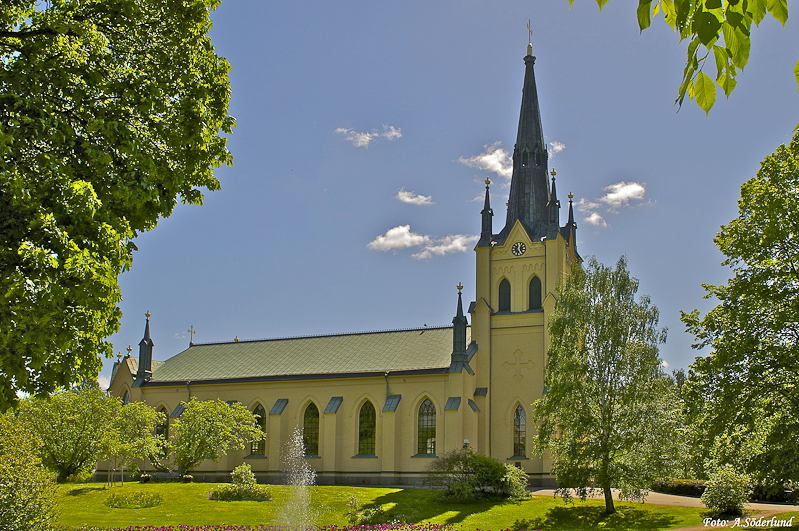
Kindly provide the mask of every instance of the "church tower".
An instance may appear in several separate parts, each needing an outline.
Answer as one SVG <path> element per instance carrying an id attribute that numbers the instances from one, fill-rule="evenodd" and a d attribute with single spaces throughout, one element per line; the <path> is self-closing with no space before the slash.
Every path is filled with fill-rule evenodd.
<path id="1" fill-rule="evenodd" d="M 556 286 L 580 260 L 576 250 L 576 225 L 574 221 L 570 194 L 569 221 L 565 227 L 559 227 L 560 205 L 557 196 L 554 170 L 548 171 L 548 155 L 544 138 L 534 72 L 535 58 L 532 54 L 532 46 L 528 44 L 521 108 L 513 157 L 513 170 L 505 225 L 497 234 L 493 233 L 488 181 L 482 217 L 481 237 L 476 247 L 476 299 L 469 308 L 472 321 L 472 338 L 478 349 L 475 369 L 478 379 L 476 386 L 485 397 L 486 413 L 478 429 L 478 451 L 523 468 L 529 474 L 533 485 L 551 485 L 553 481 L 548 460 L 537 458 L 531 451 L 534 428 L 531 404 L 543 395 L 545 362 L 549 341 L 547 330 L 548 317 L 554 309 Z"/>

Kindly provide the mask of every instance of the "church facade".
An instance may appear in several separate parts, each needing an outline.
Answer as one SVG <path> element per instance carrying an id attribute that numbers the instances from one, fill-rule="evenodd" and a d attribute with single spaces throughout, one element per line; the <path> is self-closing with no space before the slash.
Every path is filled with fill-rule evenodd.
<path id="1" fill-rule="evenodd" d="M 169 422 L 160 429 L 166 433 L 190 398 L 238 401 L 256 415 L 266 435 L 265 441 L 229 454 L 218 462 L 206 461 L 193 472 L 196 479 L 225 480 L 232 469 L 246 461 L 262 482 L 280 482 L 280 454 L 295 429 L 302 429 L 307 457 L 321 484 L 363 484 L 412 485 L 418 483 L 430 460 L 463 446 L 525 469 L 533 486 L 553 486 L 549 460 L 532 454 L 530 438 L 534 432 L 531 404 L 543 395 L 545 358 L 549 345 L 547 322 L 555 304 L 555 287 L 581 259 L 576 249 L 576 230 L 570 193 L 567 223 L 561 227 L 554 169 L 550 178 L 535 81 L 532 48 L 528 45 L 521 110 L 513 156 L 513 170 L 505 226 L 495 234 L 487 180 L 476 259 L 475 297 L 465 313 L 460 284 L 453 326 L 320 336 L 197 344 L 163 362 L 153 362 L 148 317 L 138 359 L 128 356 L 114 365 L 109 392 L 127 401 L 143 401 L 168 415 Z"/>

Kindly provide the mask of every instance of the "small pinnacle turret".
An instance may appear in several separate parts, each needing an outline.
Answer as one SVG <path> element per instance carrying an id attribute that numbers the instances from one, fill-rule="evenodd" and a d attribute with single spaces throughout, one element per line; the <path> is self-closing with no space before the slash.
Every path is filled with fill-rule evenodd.
<path id="1" fill-rule="evenodd" d="M 486 246 L 490 245 L 492 239 L 493 223 L 492 219 L 493 215 L 493 211 L 490 206 L 489 189 L 490 179 L 485 180 L 486 187 L 484 203 L 484 208 L 481 212 L 482 218 L 482 226 L 480 238 L 477 245 L 480 246 Z"/>
<path id="2" fill-rule="evenodd" d="M 473 372 L 468 364 L 466 337 L 466 331 L 468 323 L 463 311 L 461 290 L 464 288 L 460 282 L 457 287 L 458 291 L 458 299 L 456 311 L 456 316 L 452 319 L 453 327 L 453 351 L 451 357 L 451 363 L 449 372 L 460 372 L 464 369 L 471 373 Z"/>
<path id="3" fill-rule="evenodd" d="M 143 382 L 149 380 L 152 376 L 152 355 L 154 344 L 150 335 L 150 325 L 149 320 L 151 315 L 148 310 L 146 314 L 146 324 L 143 338 L 139 344 L 139 354 L 138 367 L 135 380 L 133 386 L 141 386 Z"/>

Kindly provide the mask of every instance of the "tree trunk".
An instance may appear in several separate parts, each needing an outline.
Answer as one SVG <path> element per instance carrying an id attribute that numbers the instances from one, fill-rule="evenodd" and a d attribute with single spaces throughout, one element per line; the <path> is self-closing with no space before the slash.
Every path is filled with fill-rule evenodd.
<path id="1" fill-rule="evenodd" d="M 615 512 L 614 502 L 612 496 L 612 491 L 610 487 L 604 487 L 603 489 L 605 497 L 605 501 L 606 505 L 605 514 L 611 514 Z"/>

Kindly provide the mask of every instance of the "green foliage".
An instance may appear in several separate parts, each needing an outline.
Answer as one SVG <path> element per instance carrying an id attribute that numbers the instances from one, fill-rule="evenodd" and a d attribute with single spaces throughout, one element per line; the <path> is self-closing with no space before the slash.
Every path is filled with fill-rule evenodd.
<path id="1" fill-rule="evenodd" d="M 142 491 L 135 491 L 133 492 L 114 492 L 105 500 L 105 505 L 112 508 L 130 509 L 134 509 L 154 507 L 161 505 L 163 501 L 163 497 L 158 493 Z"/>
<path id="2" fill-rule="evenodd" d="M 745 474 L 736 472 L 732 465 L 724 465 L 715 471 L 711 476 L 701 497 L 702 503 L 716 515 L 743 515 L 744 505 L 749 499 L 751 479 Z"/>
<path id="3" fill-rule="evenodd" d="M 256 484 L 256 479 L 254 474 L 251 469 L 251 466 L 247 463 L 245 463 L 235 468 L 231 474 L 232 483 L 237 486 L 244 487 L 252 486 Z"/>
<path id="4" fill-rule="evenodd" d="M 515 501 L 518 501 L 530 498 L 531 494 L 527 489 L 529 479 L 524 470 L 509 464 L 504 464 L 505 472 L 503 478 L 503 491 L 508 498 Z"/>
<path id="5" fill-rule="evenodd" d="M 209 499 L 219 501 L 270 501 L 273 499 L 269 487 L 262 485 L 246 485 L 224 484 L 218 486 L 209 493 Z"/>
<path id="6" fill-rule="evenodd" d="M 87 388 L 79 390 L 61 390 L 46 398 L 35 397 L 23 400 L 19 408 L 19 416 L 26 421 L 42 443 L 40 451 L 43 464 L 57 473 L 57 479 L 60 484 L 74 474 L 79 474 L 93 467 L 108 441 L 112 419 L 122 406 L 120 401 L 97 389 Z"/>
<path id="7" fill-rule="evenodd" d="M 710 347 L 711 354 L 697 359 L 690 367 L 688 380 L 684 390 L 688 414 L 697 435 L 696 450 L 713 468 L 729 463 L 767 483 L 780 484 L 799 477 L 799 407 L 799 323 L 796 318 L 799 301 L 799 241 L 799 138 L 797 134 L 787 147 L 781 146 L 763 161 L 757 175 L 742 185 L 738 217 L 722 227 L 714 241 L 727 258 L 723 263 L 731 268 L 733 275 L 726 285 L 704 285 L 708 297 L 720 302 L 702 318 L 697 309 L 680 317 L 697 341 L 696 348 Z"/>
<path id="8" fill-rule="evenodd" d="M 194 397 L 187 403 L 180 403 L 186 408 L 171 428 L 169 445 L 174 463 L 182 475 L 186 474 L 207 458 L 216 461 L 232 449 L 242 449 L 251 442 L 261 440 L 264 436 L 253 415 L 241 404 L 236 402 L 228 404 L 220 400 L 209 400 L 201 401 Z"/>
<path id="9" fill-rule="evenodd" d="M 683 496 L 700 497 L 703 493 L 705 489 L 705 481 L 701 480 L 668 478 L 655 480 L 650 487 L 652 491 L 661 493 L 678 495 Z"/>
<path id="10" fill-rule="evenodd" d="M 165 416 L 143 402 L 132 402 L 117 409 L 107 434 L 102 455 L 112 461 L 114 470 L 117 464 L 121 464 L 122 472 L 122 482 L 124 486 L 124 472 L 125 466 L 136 467 L 134 459 L 145 459 L 158 452 L 163 441 L 161 437 L 156 434 L 156 427 L 165 421 Z M 131 474 L 134 474 L 134 470 L 130 469 Z"/>
<path id="11" fill-rule="evenodd" d="M 664 22 L 678 34 L 681 41 L 689 41 L 686 64 L 676 103 L 681 106 L 687 93 L 707 114 L 715 103 L 716 91 L 713 81 L 704 71 L 709 58 L 716 68 L 715 81 L 728 97 L 735 87 L 738 70 L 742 71 L 748 62 L 751 46 L 750 34 L 753 22 L 757 27 L 768 13 L 785 27 L 788 16 L 787 0 L 639 0 L 637 10 L 638 25 L 641 31 L 650 27 L 652 18 L 662 14 Z M 795 78 L 799 85 L 799 61 L 794 69 Z M 596 0 L 600 10 L 609 0 Z M 569 0 L 570 7 L 574 0 Z"/>
<path id="12" fill-rule="evenodd" d="M 450 500 L 465 503 L 494 498 L 505 498 L 522 499 L 526 498 L 527 474 L 514 467 L 502 464 L 498 460 L 481 454 L 477 454 L 470 448 L 450 451 L 428 465 L 425 481 L 429 485 L 443 488 L 443 495 Z"/>
<path id="13" fill-rule="evenodd" d="M 213 190 L 220 188 L 212 169 L 232 161 L 221 132 L 230 133 L 235 120 L 226 114 L 230 97 L 228 62 L 216 55 L 208 34 L 211 27 L 210 13 L 220 0 L 120 0 L 62 1 L 15 0 L 0 2 L 0 354 L 0 411 L 18 402 L 17 391 L 40 395 L 97 375 L 103 354 L 110 358 L 112 345 L 104 339 L 119 330 L 121 296 L 117 276 L 131 266 L 136 234 L 154 228 L 160 218 L 170 215 L 177 202 L 202 204 L 201 188 Z"/>
<path id="14" fill-rule="evenodd" d="M 666 330 L 657 328 L 659 314 L 646 295 L 635 301 L 639 282 L 628 274 L 626 257 L 621 257 L 614 270 L 604 266 L 592 258 L 585 268 L 573 267 L 570 276 L 558 289 L 555 309 L 549 322 L 550 344 L 545 372 L 546 395 L 533 404 L 539 427 L 535 443 L 538 453 L 549 449 L 553 460 L 552 473 L 556 475 L 559 486 L 557 493 L 568 501 L 572 488 L 583 501 L 594 488 L 604 490 L 607 512 L 614 512 L 610 488 L 619 488 L 624 499 L 642 500 L 650 483 L 665 473 L 673 461 L 673 434 L 680 424 L 680 400 L 668 378 L 663 372 L 658 354 L 658 344 L 665 341 Z"/>
<path id="15" fill-rule="evenodd" d="M 40 531 L 49 530 L 56 519 L 55 487 L 50 472 L 41 464 L 38 454 L 39 440 L 20 419 L 0 414 L 0 529 L 8 531 Z"/>

